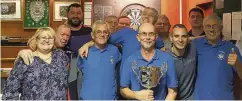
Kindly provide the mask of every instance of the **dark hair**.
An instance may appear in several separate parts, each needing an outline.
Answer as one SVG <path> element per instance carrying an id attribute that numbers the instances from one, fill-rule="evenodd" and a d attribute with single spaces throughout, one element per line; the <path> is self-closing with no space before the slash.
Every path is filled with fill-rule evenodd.
<path id="1" fill-rule="evenodd" d="M 69 12 L 71 7 L 77 7 L 75 8 L 81 7 L 81 5 L 77 3 L 72 3 L 74 4 L 69 5 L 67 9 L 67 14 Z"/>
<path id="2" fill-rule="evenodd" d="M 187 30 L 186 26 L 182 24 L 175 24 L 172 29 L 173 30 L 175 28 L 185 28 Z"/>
<path id="3" fill-rule="evenodd" d="M 193 8 L 189 11 L 189 15 L 190 17 L 190 13 L 193 12 L 197 12 L 201 13 L 202 17 L 204 17 L 204 14 L 202 9 L 198 8 Z"/>

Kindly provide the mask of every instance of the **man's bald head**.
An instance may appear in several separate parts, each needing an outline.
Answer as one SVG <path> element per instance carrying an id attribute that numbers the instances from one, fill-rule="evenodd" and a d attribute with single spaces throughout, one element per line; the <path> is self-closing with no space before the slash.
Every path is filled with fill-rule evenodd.
<path id="1" fill-rule="evenodd" d="M 66 24 L 61 24 L 63 25 L 58 26 L 55 37 L 55 43 L 58 48 L 61 48 L 66 47 L 64 46 L 68 43 L 70 36 L 70 31 L 71 33 L 70 27 Z"/>
<path id="2" fill-rule="evenodd" d="M 139 32 L 143 32 L 142 31 L 147 29 L 154 30 L 155 30 L 155 26 L 153 24 L 149 23 L 145 23 L 141 25 L 139 29 Z"/>

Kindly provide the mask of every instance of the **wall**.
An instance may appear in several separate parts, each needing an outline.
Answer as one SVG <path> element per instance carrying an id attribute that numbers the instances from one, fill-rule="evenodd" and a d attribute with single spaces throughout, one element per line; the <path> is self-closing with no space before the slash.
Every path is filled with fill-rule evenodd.
<path id="1" fill-rule="evenodd" d="M 180 14 L 179 10 L 180 8 L 179 4 L 179 0 L 161 0 L 161 14 L 165 14 L 169 19 L 170 22 L 173 27 L 174 24 L 178 24 L 180 22 L 179 18 Z"/>
<path id="2" fill-rule="evenodd" d="M 36 29 L 24 29 L 23 26 L 23 21 L 1 21 L 1 35 L 4 36 L 12 36 L 27 37 L 31 36 L 35 33 Z M 53 21 L 53 6 L 54 0 L 49 0 L 49 6 L 50 4 L 49 9 L 50 9 L 49 12 L 49 26 L 55 29 L 56 28 L 61 24 L 61 21 Z M 63 0 L 58 0 L 61 1 L 65 1 Z M 90 1 L 92 0 L 88 0 L 86 1 Z M 22 3 L 24 3 L 23 1 Z"/>
<path id="3" fill-rule="evenodd" d="M 197 4 L 200 4 L 208 2 L 212 2 L 214 0 L 183 0 L 183 4 L 187 6 L 183 6 L 182 10 L 183 12 L 182 11 L 183 15 L 182 13 L 183 18 L 182 21 L 185 26 L 186 24 L 187 29 L 190 30 L 191 28 L 190 24 L 188 20 L 189 14 L 189 10 L 195 7 L 196 7 Z M 206 11 L 210 13 L 213 11 L 211 8 L 210 11 Z M 206 13 L 205 14 L 206 16 Z"/>
<path id="4" fill-rule="evenodd" d="M 163 14 L 167 15 L 170 21 L 171 25 L 177 24 L 180 23 L 180 7 L 179 0 L 161 0 L 161 14 Z M 189 30 L 191 27 L 188 21 L 189 14 L 189 10 L 192 8 L 196 7 L 197 4 L 200 4 L 213 1 L 214 0 L 182 0 L 182 24 L 186 25 L 186 26 Z M 210 9 L 204 14 L 206 15 L 212 13 L 213 11 L 214 10 Z"/>

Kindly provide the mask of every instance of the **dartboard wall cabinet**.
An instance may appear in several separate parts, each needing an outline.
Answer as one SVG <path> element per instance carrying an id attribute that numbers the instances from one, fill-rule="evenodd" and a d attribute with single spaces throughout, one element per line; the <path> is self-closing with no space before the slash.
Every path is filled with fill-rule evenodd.
<path id="1" fill-rule="evenodd" d="M 93 21 L 98 20 L 102 20 L 107 16 L 114 15 L 118 17 L 121 16 L 128 16 L 131 20 L 131 28 L 134 28 L 140 25 L 140 24 L 139 20 L 143 9 L 146 7 L 151 7 L 155 8 L 160 14 L 161 2 L 161 0 L 93 0 L 94 10 Z"/>

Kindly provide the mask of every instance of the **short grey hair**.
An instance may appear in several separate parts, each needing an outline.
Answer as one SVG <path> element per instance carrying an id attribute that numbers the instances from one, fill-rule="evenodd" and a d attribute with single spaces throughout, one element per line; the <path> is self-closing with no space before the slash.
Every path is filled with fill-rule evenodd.
<path id="1" fill-rule="evenodd" d="M 146 7 L 142 12 L 143 12 L 150 9 L 151 10 L 153 11 L 154 15 L 154 22 L 151 23 L 155 24 L 157 22 L 159 14 L 157 10 L 154 8 L 150 7 Z"/>
<path id="2" fill-rule="evenodd" d="M 217 20 L 219 25 L 222 25 L 222 20 L 221 19 L 216 13 L 212 13 L 212 14 L 204 18 L 203 22 L 203 26 L 207 20 L 212 20 L 210 19 Z"/>
<path id="3" fill-rule="evenodd" d="M 108 23 L 102 20 L 97 20 L 93 23 L 92 28 L 92 33 L 90 34 L 94 34 L 93 33 L 96 29 L 97 24 L 105 24 L 107 27 L 109 31 L 109 25 L 107 24 Z"/>

